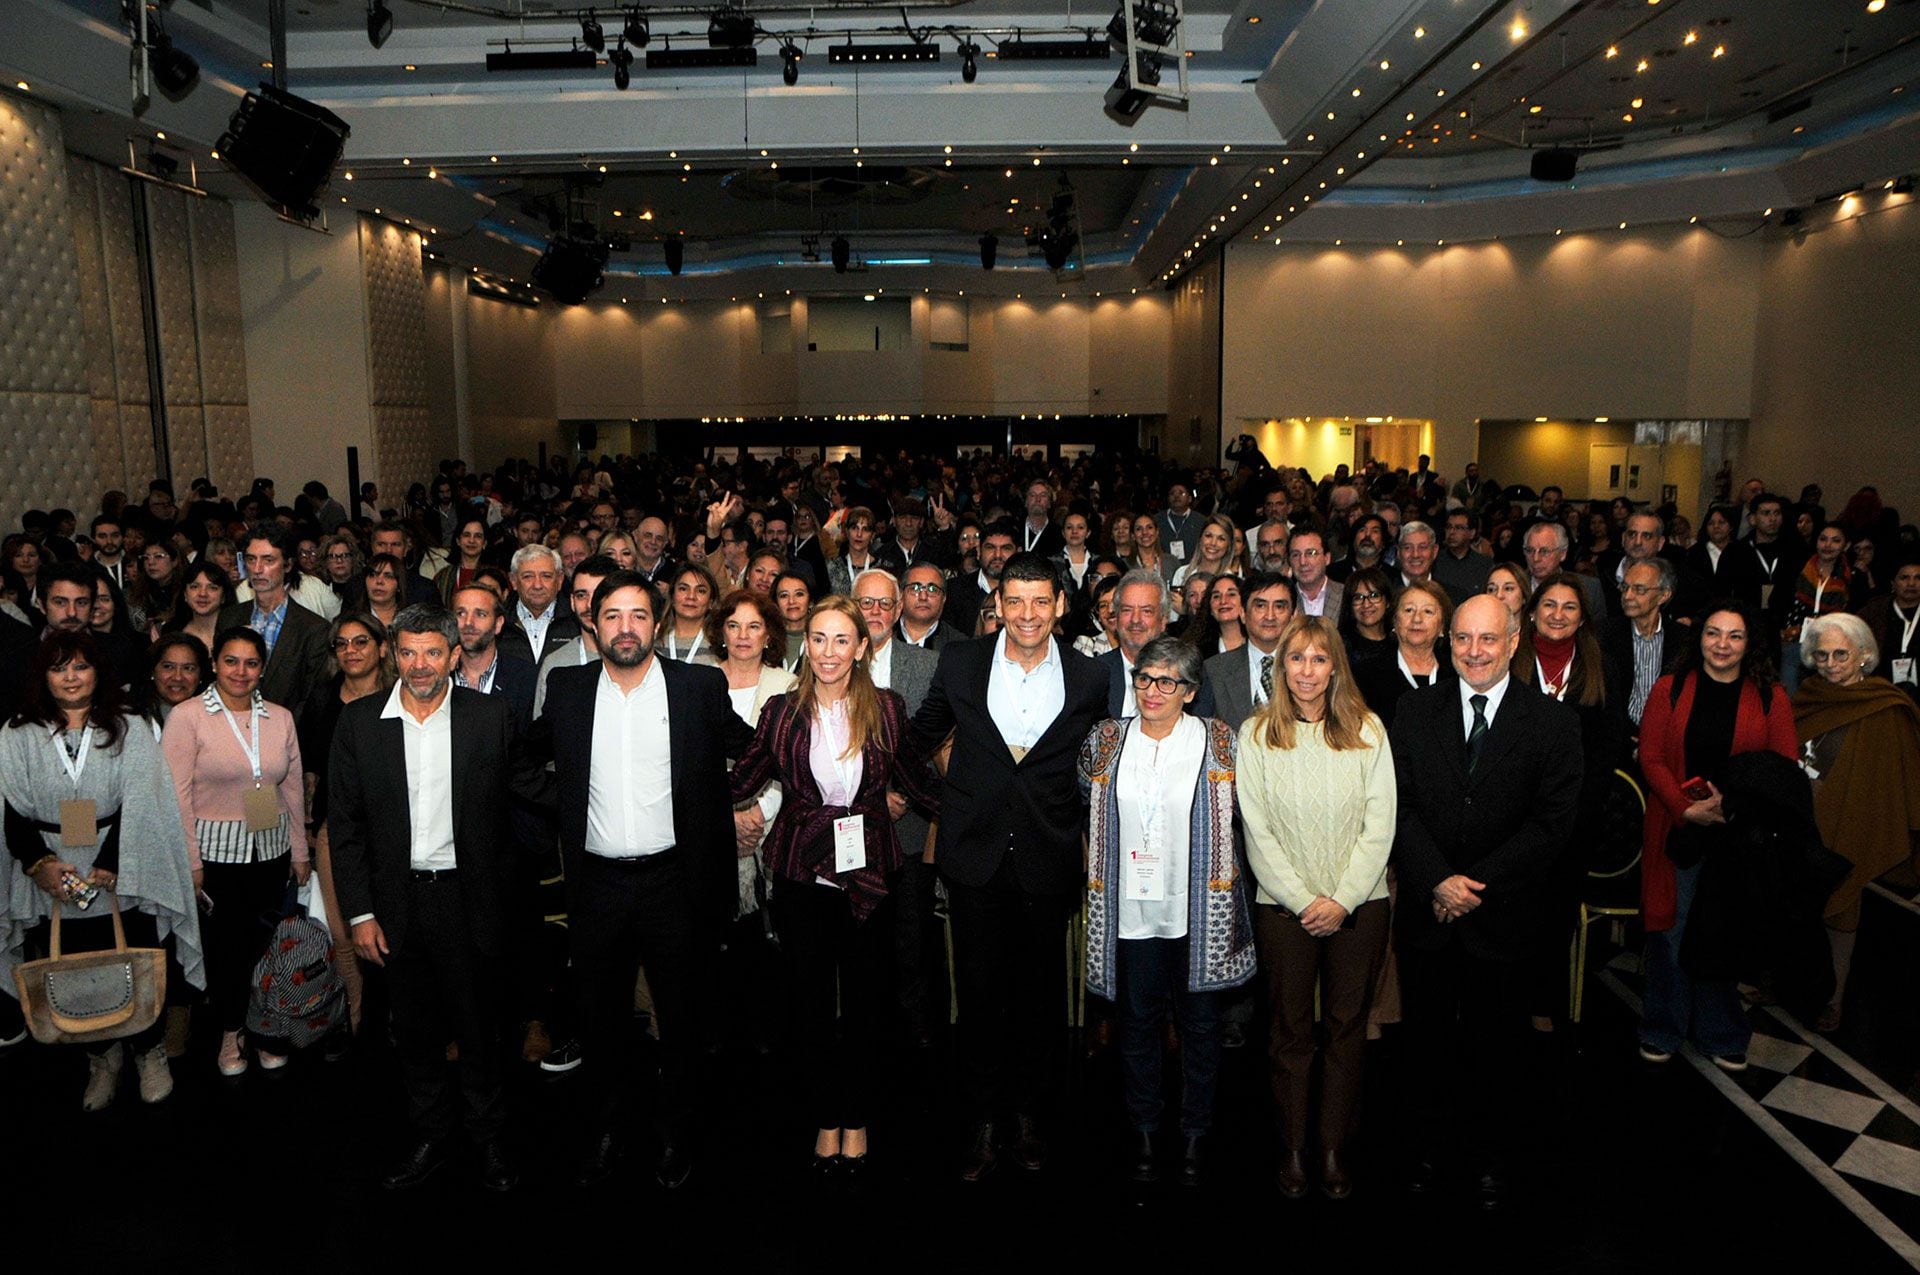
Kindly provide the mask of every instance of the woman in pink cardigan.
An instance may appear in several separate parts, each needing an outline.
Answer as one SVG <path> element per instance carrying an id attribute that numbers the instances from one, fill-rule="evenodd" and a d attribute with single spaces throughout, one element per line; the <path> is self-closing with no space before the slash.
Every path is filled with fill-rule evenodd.
<path id="1" fill-rule="evenodd" d="M 217 1062 L 222 1075 L 236 1076 L 248 1069 L 241 1038 L 254 968 L 271 932 L 271 918 L 279 912 L 288 876 L 304 885 L 309 871 L 302 765 L 291 709 L 264 701 L 257 689 L 268 652 L 265 638 L 249 627 L 232 627 L 217 635 L 214 645 L 214 684 L 197 700 L 180 704 L 169 716 L 161 744 L 173 776 L 196 885 L 200 888 L 209 995 L 223 1034 Z M 279 1041 L 255 1041 L 263 1070 L 282 1068 L 288 1059 Z"/>

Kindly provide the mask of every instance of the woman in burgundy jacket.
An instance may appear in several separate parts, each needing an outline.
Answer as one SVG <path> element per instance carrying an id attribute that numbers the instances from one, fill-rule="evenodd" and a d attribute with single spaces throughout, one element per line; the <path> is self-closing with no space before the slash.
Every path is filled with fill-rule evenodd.
<path id="1" fill-rule="evenodd" d="M 914 748 L 904 701 L 871 681 L 866 623 L 852 599 L 833 594 L 814 605 L 807 619 L 805 655 L 795 689 L 766 703 L 752 744 L 730 775 L 735 800 L 757 793 L 769 779 L 779 779 L 786 796 L 762 848 L 772 883 L 771 914 L 792 971 L 802 1083 L 818 1127 L 812 1170 L 823 1180 L 863 1174 L 867 1160 L 867 1127 L 881 1067 L 879 1028 L 887 1011 L 893 928 L 890 888 L 902 860 L 890 804 L 911 802 L 932 818 L 938 816 L 938 791 L 925 761 Z"/>
<path id="2" fill-rule="evenodd" d="M 1640 758 L 1649 789 L 1642 857 L 1642 918 L 1645 931 L 1645 991 L 1639 1053 L 1648 1063 L 1664 1063 L 1689 1038 L 1726 1071 L 1744 1070 L 1751 1031 L 1732 981 L 1693 980 L 1680 965 L 1679 953 L 1700 870 L 1697 858 L 1681 867 L 1668 855 L 1670 835 L 1679 828 L 1711 828 L 1726 822 L 1717 781 L 1731 756 L 1768 749 L 1794 761 L 1800 753 L 1789 695 L 1775 681 L 1770 648 L 1757 612 L 1743 602 L 1723 602 L 1702 619 L 1697 642 L 1686 649 L 1678 667 L 1651 687 L 1641 723 Z"/>

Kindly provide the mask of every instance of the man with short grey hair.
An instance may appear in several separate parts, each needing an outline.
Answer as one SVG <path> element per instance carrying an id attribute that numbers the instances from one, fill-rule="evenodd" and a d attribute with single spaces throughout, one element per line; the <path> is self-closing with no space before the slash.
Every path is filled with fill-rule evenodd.
<path id="1" fill-rule="evenodd" d="M 1571 544 L 1570 535 L 1565 526 L 1557 522 L 1539 522 L 1528 528 L 1523 538 L 1523 555 L 1535 592 L 1544 579 L 1562 569 Z M 1582 591 L 1596 623 L 1608 614 L 1603 590 L 1598 580 L 1592 576 L 1578 575 Z"/>
<path id="2" fill-rule="evenodd" d="M 1637 731 L 1651 687 L 1676 661 L 1685 640 L 1670 640 L 1662 611 L 1673 596 L 1677 572 L 1669 559 L 1659 556 L 1627 564 L 1619 594 L 1621 615 L 1609 618 L 1602 628 L 1602 648 L 1605 659 L 1632 671 L 1632 684 L 1627 707 L 1630 720 Z"/>
<path id="3" fill-rule="evenodd" d="M 499 640 L 502 654 L 538 665 L 553 651 L 579 635 L 578 622 L 557 603 L 564 576 L 560 555 L 553 549 L 538 543 L 521 547 L 511 556 L 509 573 L 516 597 L 507 626 Z"/>
<path id="4" fill-rule="evenodd" d="M 1172 613 L 1172 595 L 1166 580 L 1157 570 L 1138 568 L 1123 576 L 1113 595 L 1117 647 L 1097 657 L 1106 668 L 1109 681 L 1108 709 L 1110 717 L 1121 719 L 1138 715 L 1131 678 L 1139 652 L 1148 642 L 1165 633 Z M 1186 711 L 1202 716 L 1211 716 L 1214 708 L 1212 689 L 1203 676 L 1199 690 Z"/>
<path id="5" fill-rule="evenodd" d="M 1431 526 L 1423 521 L 1416 520 L 1405 523 L 1400 529 L 1397 540 L 1400 587 L 1416 582 L 1428 582 L 1438 553 L 1438 540 Z"/>

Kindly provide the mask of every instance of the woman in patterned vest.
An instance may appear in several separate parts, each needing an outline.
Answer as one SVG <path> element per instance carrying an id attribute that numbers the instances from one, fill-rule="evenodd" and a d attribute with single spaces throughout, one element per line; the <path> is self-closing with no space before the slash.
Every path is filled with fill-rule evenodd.
<path id="1" fill-rule="evenodd" d="M 1162 1116 L 1162 1039 L 1169 1007 L 1179 1026 L 1182 1084 L 1180 1185 L 1199 1185 L 1203 1139 L 1210 1129 L 1221 1054 L 1222 992 L 1251 980 L 1255 967 L 1249 908 L 1234 852 L 1235 738 L 1228 725 L 1182 712 L 1199 687 L 1202 660 L 1193 645 L 1164 635 L 1143 647 L 1132 674 L 1139 717 L 1100 722 L 1083 745 L 1078 770 L 1090 804 L 1086 981 L 1089 990 L 1116 1002 L 1126 1110 L 1134 1132 L 1132 1177 L 1143 1184 L 1159 1178 L 1154 1142 Z"/>

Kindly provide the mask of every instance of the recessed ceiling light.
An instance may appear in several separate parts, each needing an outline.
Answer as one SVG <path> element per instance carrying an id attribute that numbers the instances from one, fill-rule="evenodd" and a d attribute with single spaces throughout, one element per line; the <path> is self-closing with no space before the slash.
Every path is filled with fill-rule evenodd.
<path id="1" fill-rule="evenodd" d="M 498 163 L 500 158 L 496 155 L 489 156 L 489 163 Z"/>
<path id="2" fill-rule="evenodd" d="M 1543 109 L 1541 105 L 1536 104 L 1531 106 L 1529 112 L 1531 114 L 1537 114 L 1542 113 Z"/>
<path id="3" fill-rule="evenodd" d="M 1877 13 L 1883 10 L 1885 7 L 1886 0 L 1870 0 L 1866 7 L 1868 13 Z"/>
<path id="4" fill-rule="evenodd" d="M 30 92 L 30 86 L 28 82 L 24 80 L 18 80 L 15 85 L 16 89 L 22 92 Z"/>
<path id="5" fill-rule="evenodd" d="M 1387 60 L 1382 60 L 1379 64 L 1379 70 L 1386 71 L 1390 69 L 1390 62 Z"/>
<path id="6" fill-rule="evenodd" d="M 1724 45 L 1716 45 L 1711 56 L 1716 59 L 1725 55 L 1726 50 Z"/>
<path id="7" fill-rule="evenodd" d="M 1609 46 L 1604 56 L 1608 59 L 1617 58 L 1619 50 L 1617 46 Z"/>
<path id="8" fill-rule="evenodd" d="M 1415 28 L 1414 38 L 1419 39 L 1423 39 L 1426 33 L 1423 25 Z"/>
<path id="9" fill-rule="evenodd" d="M 417 66 L 414 64 L 408 63 L 410 64 L 405 64 L 403 69 L 408 72 L 413 72 L 417 70 Z"/>
<path id="10" fill-rule="evenodd" d="M 1263 19 L 1258 15 L 1248 15 L 1247 22 L 1251 25 L 1258 25 Z"/>

